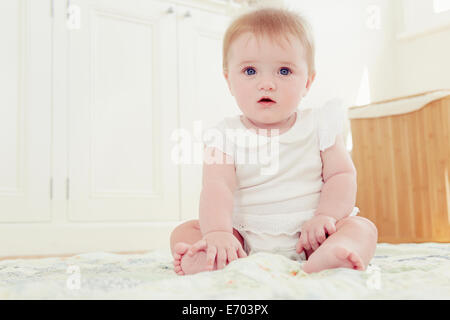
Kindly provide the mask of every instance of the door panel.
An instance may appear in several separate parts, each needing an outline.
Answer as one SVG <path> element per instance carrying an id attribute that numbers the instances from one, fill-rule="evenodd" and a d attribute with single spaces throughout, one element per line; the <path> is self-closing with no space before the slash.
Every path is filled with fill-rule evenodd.
<path id="1" fill-rule="evenodd" d="M 80 28 L 70 31 L 69 86 L 69 218 L 74 221 L 159 221 L 176 220 L 179 216 L 178 169 L 170 160 L 169 142 L 171 133 L 176 127 L 177 98 L 175 93 L 176 87 L 176 68 L 175 62 L 176 40 L 175 18 L 166 12 L 168 5 L 154 1 L 93 1 L 81 0 L 71 2 L 79 6 L 81 14 Z"/>
<path id="2" fill-rule="evenodd" d="M 179 16 L 178 29 L 179 40 L 180 100 L 180 127 L 192 133 L 192 163 L 181 164 L 182 219 L 189 219 L 198 218 L 199 199 L 201 190 L 202 178 L 202 144 L 199 136 L 195 133 L 197 130 L 196 126 L 200 125 L 202 130 L 214 125 L 225 117 L 237 114 L 239 110 L 233 98 L 229 92 L 222 70 L 222 42 L 223 36 L 230 19 L 228 16 L 180 6 L 177 8 Z"/>
<path id="3" fill-rule="evenodd" d="M 0 39 L 2 39 L 2 48 L 0 52 L 0 148 L 1 152 L 0 169 L 0 222 L 33 222 L 48 221 L 51 216 L 50 198 L 51 112 L 52 107 L 51 94 L 51 22 L 49 1 L 21 1 L 0 1 Z"/>

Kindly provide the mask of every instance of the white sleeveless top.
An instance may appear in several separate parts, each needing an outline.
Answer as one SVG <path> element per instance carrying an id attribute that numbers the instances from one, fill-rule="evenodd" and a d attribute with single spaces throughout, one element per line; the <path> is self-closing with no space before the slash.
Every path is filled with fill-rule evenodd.
<path id="1" fill-rule="evenodd" d="M 215 147 L 234 158 L 238 186 L 234 196 L 233 227 L 240 230 L 269 234 L 294 234 L 299 231 L 303 222 L 310 219 L 314 214 L 319 202 L 320 194 L 323 185 L 322 174 L 322 163 L 320 152 L 333 145 L 337 134 L 342 132 L 344 116 L 344 111 L 335 100 L 320 108 L 298 109 L 295 123 L 290 129 L 281 135 L 269 137 L 257 133 L 251 129 L 247 129 L 242 122 L 239 115 L 226 118 L 212 128 L 204 132 L 203 139 L 205 146 Z"/>

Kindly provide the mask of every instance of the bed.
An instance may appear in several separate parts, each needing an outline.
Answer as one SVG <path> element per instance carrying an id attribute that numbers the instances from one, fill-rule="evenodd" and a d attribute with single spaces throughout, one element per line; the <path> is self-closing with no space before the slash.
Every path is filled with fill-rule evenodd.
<path id="1" fill-rule="evenodd" d="M 411 243 L 399 244 L 379 243 L 370 265 L 364 272 L 341 268 L 328 270 L 308 275 L 302 271 L 300 263 L 288 259 L 280 255 L 268 253 L 259 253 L 234 261 L 221 270 L 186 276 L 177 276 L 173 270 L 172 260 L 169 250 L 156 250 L 138 254 L 117 254 L 102 252 L 95 252 L 66 257 L 58 257 L 35 259 L 12 259 L 0 261 L 0 299 L 190 299 L 221 299 L 225 300 L 248 299 L 252 300 L 269 299 L 450 299 L 450 243 L 439 243 L 430 242 L 415 244 Z"/>

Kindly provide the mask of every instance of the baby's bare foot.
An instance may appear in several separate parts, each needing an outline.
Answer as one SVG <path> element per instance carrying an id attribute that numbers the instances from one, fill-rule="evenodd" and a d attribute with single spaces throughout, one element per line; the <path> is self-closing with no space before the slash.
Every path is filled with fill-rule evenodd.
<path id="1" fill-rule="evenodd" d="M 206 253 L 203 251 L 199 251 L 191 256 L 187 254 L 192 245 L 180 242 L 174 245 L 174 263 L 174 270 L 178 275 L 182 275 L 193 274 L 205 271 L 209 271 L 206 260 Z M 213 270 L 217 268 L 215 262 Z"/>
<path id="2" fill-rule="evenodd" d="M 348 265 L 349 262 L 350 264 L 350 268 L 357 270 L 364 270 L 365 268 L 362 260 L 360 256 L 356 253 L 346 249 L 342 247 L 336 247 L 335 250 L 336 257 Z"/>
<path id="3" fill-rule="evenodd" d="M 185 274 L 181 267 L 181 260 L 183 256 L 184 256 L 191 246 L 192 245 L 190 245 L 186 243 L 180 242 L 175 244 L 174 249 L 173 255 L 174 259 L 173 263 L 174 265 L 174 270 L 177 274 L 181 275 Z"/>
<path id="4" fill-rule="evenodd" d="M 347 249 L 341 246 L 337 246 L 333 247 L 324 247 L 319 251 L 320 248 L 315 252 L 311 256 L 308 260 L 303 267 L 303 271 L 309 273 L 318 272 L 326 269 L 339 268 L 349 268 L 357 270 L 364 270 L 365 268 L 363 262 L 361 258 L 358 254 Z"/>

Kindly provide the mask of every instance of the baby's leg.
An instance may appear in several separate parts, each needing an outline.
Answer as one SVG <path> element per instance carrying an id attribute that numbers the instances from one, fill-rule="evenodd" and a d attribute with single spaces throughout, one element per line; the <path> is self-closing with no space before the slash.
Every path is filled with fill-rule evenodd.
<path id="1" fill-rule="evenodd" d="M 188 274 L 192 274 L 200 272 L 207 271 L 206 252 L 202 251 L 199 251 L 192 256 L 186 255 L 187 252 L 193 244 L 202 239 L 202 236 L 198 220 L 190 220 L 176 227 L 171 234 L 170 241 L 171 251 L 174 258 L 174 269 L 177 274 L 181 275 Z M 243 239 L 237 230 L 233 229 L 233 233 L 237 239 L 241 242 L 242 247 L 244 247 L 244 243 Z M 213 270 L 218 269 L 215 262 Z"/>
<path id="2" fill-rule="evenodd" d="M 303 270 L 308 273 L 316 272 L 327 269 L 344 267 L 359 270 L 363 270 L 367 267 L 375 252 L 377 240 L 377 230 L 374 224 L 365 218 L 356 216 L 341 219 L 336 225 L 336 232 L 331 235 L 312 253 L 303 267 Z"/>

